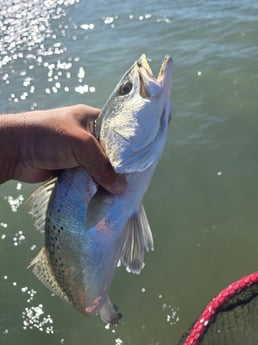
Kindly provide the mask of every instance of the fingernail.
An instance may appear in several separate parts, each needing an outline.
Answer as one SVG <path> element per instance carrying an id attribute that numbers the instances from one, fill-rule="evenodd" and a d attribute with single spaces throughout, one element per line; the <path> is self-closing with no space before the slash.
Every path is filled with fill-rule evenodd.
<path id="1" fill-rule="evenodd" d="M 109 186 L 109 191 L 113 194 L 118 194 L 118 195 L 123 193 L 126 187 L 126 181 L 123 175 L 118 175 L 114 182 Z"/>

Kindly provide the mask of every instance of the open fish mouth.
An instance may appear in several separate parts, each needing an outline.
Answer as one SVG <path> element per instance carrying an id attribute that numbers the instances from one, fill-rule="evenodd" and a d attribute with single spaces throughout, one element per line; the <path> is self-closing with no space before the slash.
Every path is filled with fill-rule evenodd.
<path id="1" fill-rule="evenodd" d="M 161 153 L 165 143 L 171 111 L 171 104 L 170 100 L 172 83 L 172 56 L 166 55 L 163 60 L 160 68 L 157 77 L 154 76 L 148 60 L 144 53 L 133 64 L 124 75 L 117 85 L 113 93 L 105 105 L 100 114 L 96 123 L 96 135 L 103 147 L 113 167 L 117 173 L 131 173 L 142 172 L 146 170 L 157 161 Z"/>
<path id="2" fill-rule="evenodd" d="M 163 87 L 170 82 L 171 74 L 172 62 L 172 58 L 170 55 L 166 55 L 164 58 L 159 71 L 157 78 L 156 79 L 154 75 L 149 64 L 149 60 L 144 53 L 141 56 L 136 63 L 139 70 L 140 84 L 140 95 L 144 98 L 148 98 L 153 96 L 157 96 L 157 94 L 154 94 L 148 90 L 148 85 L 150 82 L 159 86 Z"/>
<path id="3" fill-rule="evenodd" d="M 172 61 L 172 57 L 170 55 L 166 55 L 163 60 L 160 70 L 158 75 L 157 80 L 163 87 L 164 85 L 164 81 L 170 76 L 171 76 Z"/>

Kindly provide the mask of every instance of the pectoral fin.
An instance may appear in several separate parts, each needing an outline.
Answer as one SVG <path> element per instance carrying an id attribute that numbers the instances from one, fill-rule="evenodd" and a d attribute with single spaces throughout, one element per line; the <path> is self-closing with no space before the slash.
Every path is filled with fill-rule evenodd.
<path id="1" fill-rule="evenodd" d="M 86 229 L 88 229 L 96 225 L 99 221 L 103 219 L 108 212 L 113 202 L 115 197 L 111 194 L 102 188 L 100 186 L 97 191 L 92 198 L 88 205 L 88 209 L 86 217 Z"/>
<path id="2" fill-rule="evenodd" d="M 51 264 L 45 247 L 43 246 L 39 253 L 37 255 L 31 262 L 28 267 L 28 268 L 32 268 L 32 271 L 41 282 L 56 295 L 66 301 L 66 302 L 70 303 L 70 302 L 67 296 L 61 288 L 56 280 L 55 276 L 51 267 Z"/>
<path id="3" fill-rule="evenodd" d="M 152 235 L 150 227 L 143 206 L 141 206 L 139 212 L 130 218 L 127 225 L 125 242 L 121 252 L 120 261 L 130 272 L 138 274 L 141 272 L 143 266 L 144 254 L 144 248 L 148 251 L 154 249 Z"/>

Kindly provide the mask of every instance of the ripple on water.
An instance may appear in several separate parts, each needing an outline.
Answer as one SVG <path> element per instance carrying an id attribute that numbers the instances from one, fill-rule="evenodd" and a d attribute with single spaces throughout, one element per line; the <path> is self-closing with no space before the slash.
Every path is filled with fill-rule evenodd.
<path id="1" fill-rule="evenodd" d="M 79 0 L 35 0 L 31 1 L 19 0 L 5 1 L 0 8 L 0 78 L 3 82 L 4 88 L 4 97 L 0 100 L 2 112 L 9 111 L 15 112 L 15 109 L 19 107 L 18 103 L 24 103 L 24 109 L 35 110 L 38 106 L 38 100 L 42 98 L 45 101 L 44 93 L 53 97 L 57 94 L 72 91 L 78 93 L 95 92 L 94 87 L 85 83 L 84 77 L 82 71 L 85 67 L 78 64 L 79 57 L 69 57 L 68 61 L 61 61 L 58 56 L 63 55 L 67 48 L 64 44 L 64 37 L 68 35 L 72 30 L 73 23 L 61 23 L 57 25 L 53 25 L 53 23 L 65 16 L 69 7 L 79 2 Z M 83 25 L 82 30 L 93 30 L 95 26 L 92 23 Z M 72 88 L 68 83 L 73 78 Z M 37 102 L 35 102 L 35 92 L 37 95 Z M 10 204 L 15 202 L 10 199 Z"/>
<path id="2" fill-rule="evenodd" d="M 45 312 L 45 306 L 41 303 L 36 303 L 35 299 L 37 295 L 37 291 L 34 289 L 27 286 L 22 286 L 17 282 L 11 280 L 9 276 L 5 275 L 1 278 L 6 282 L 8 288 L 12 288 L 15 289 L 16 293 L 20 294 L 21 293 L 24 300 L 25 305 L 21 313 L 22 319 L 22 329 L 25 331 L 35 329 L 41 332 L 48 334 L 54 334 L 55 332 L 53 319 L 51 315 Z M 7 336 L 9 332 L 8 328 L 6 328 L 6 332 L 4 334 Z"/>
<path id="3" fill-rule="evenodd" d="M 16 57 L 11 55 L 15 53 L 17 48 L 23 48 L 27 50 L 31 50 L 42 42 L 53 33 L 51 27 L 50 20 L 59 18 L 65 14 L 64 6 L 69 6 L 79 2 L 79 0 L 61 0 L 57 1 L 53 0 L 36 0 L 32 1 L 22 0 L 14 0 L 10 1 L 6 1 L 1 4 L 0 11 L 0 51 L 3 58 L 0 63 L 0 67 Z"/>
<path id="4" fill-rule="evenodd" d="M 35 306 L 26 307 L 22 313 L 23 323 L 23 330 L 32 329 L 37 329 L 42 332 L 44 331 L 45 333 L 49 334 L 53 334 L 54 332 L 53 324 L 53 320 L 50 315 L 45 315 L 44 309 L 42 304 L 39 304 Z"/>

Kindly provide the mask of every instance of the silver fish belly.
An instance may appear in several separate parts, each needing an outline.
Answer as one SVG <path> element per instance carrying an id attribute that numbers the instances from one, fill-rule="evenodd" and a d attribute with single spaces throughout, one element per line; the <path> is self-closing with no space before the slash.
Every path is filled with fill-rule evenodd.
<path id="1" fill-rule="evenodd" d="M 124 193 L 118 196 L 111 195 L 97 184 L 83 167 L 64 170 L 58 178 L 45 184 L 31 195 L 31 212 L 35 220 L 35 227 L 45 232 L 45 244 L 42 249 L 30 264 L 35 275 L 54 293 L 68 302 L 81 312 L 88 315 L 99 315 L 104 322 L 117 323 L 121 316 L 109 298 L 109 289 L 119 261 L 133 273 L 140 273 L 143 266 L 144 250 L 153 250 L 153 239 L 147 218 L 141 201 L 149 185 L 166 140 L 167 129 L 170 119 L 170 98 L 172 79 L 172 60 L 169 56 L 165 57 L 157 79 L 153 77 L 146 56 L 142 55 L 125 74 L 112 93 L 102 110 L 96 125 L 96 135 L 116 172 L 124 174 L 127 181 L 127 187 Z"/>

